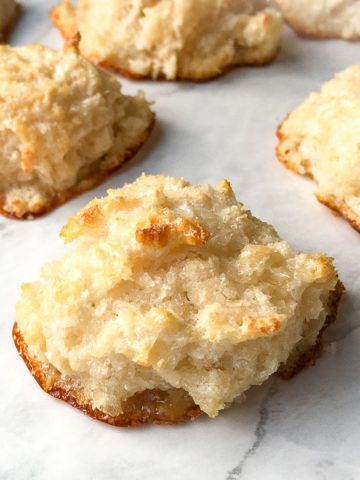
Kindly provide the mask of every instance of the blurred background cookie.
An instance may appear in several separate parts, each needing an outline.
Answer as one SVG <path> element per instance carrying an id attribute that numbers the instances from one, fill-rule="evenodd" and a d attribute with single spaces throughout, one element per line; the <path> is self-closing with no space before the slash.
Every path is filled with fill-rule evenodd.
<path id="1" fill-rule="evenodd" d="M 354 0 L 276 0 L 280 7 L 283 15 L 289 25 L 300 34 L 324 38 L 342 38 L 350 40 L 360 39 L 360 0 Z"/>
<path id="2" fill-rule="evenodd" d="M 204 80 L 221 74 L 231 67 L 244 64 L 263 64 L 272 60 L 278 51 L 282 24 L 281 16 L 278 11 L 270 6 L 270 2 L 266 0 L 126 0 L 79 0 L 75 8 L 69 0 L 65 0 L 51 11 L 52 20 L 62 33 L 67 41 L 77 45 L 81 54 L 95 62 L 132 77 L 149 77 L 154 78 Z"/>
<path id="3" fill-rule="evenodd" d="M 316 193 L 318 200 L 344 216 L 352 225 L 356 229 L 360 231 L 360 146 L 359 142 L 360 134 L 359 112 L 360 106 L 360 65 L 355 65 L 337 74 L 334 79 L 324 84 L 319 93 L 313 93 L 296 109 L 290 113 L 278 129 L 279 142 L 277 148 L 277 156 L 287 167 L 299 174 L 308 176 L 314 179 L 318 186 Z"/>
<path id="4" fill-rule="evenodd" d="M 20 5 L 14 0 L 1 0 L 0 5 L 0 43 L 5 42 L 20 12 Z"/>
<path id="5" fill-rule="evenodd" d="M 42 46 L 31 46 L 16 48 L 1 46 L 0 51 L 0 212 L 7 216 L 21 218 L 37 215 L 50 210 L 75 195 L 96 185 L 135 153 L 148 138 L 154 119 L 154 115 L 142 93 L 134 97 L 122 95 L 120 86 L 116 78 L 101 70 L 72 51 L 58 52 Z"/>
<path id="6" fill-rule="evenodd" d="M 73 242 L 73 248 L 61 259 L 45 266 L 39 281 L 23 285 L 14 328 L 14 341 L 31 372 L 45 391 L 70 403 L 93 417 L 114 425 L 125 426 L 141 423 L 176 423 L 198 416 L 202 411 L 212 418 L 251 386 L 260 384 L 277 371 L 288 377 L 315 360 L 320 350 L 322 331 L 335 318 L 342 287 L 331 260 L 322 254 L 295 253 L 277 234 L 271 226 L 255 218 L 236 199 L 228 181 L 223 181 L 215 188 L 208 185 L 192 185 L 180 178 L 144 175 L 133 183 L 108 192 L 108 196 L 92 201 L 67 223 L 61 233 L 66 242 Z"/>

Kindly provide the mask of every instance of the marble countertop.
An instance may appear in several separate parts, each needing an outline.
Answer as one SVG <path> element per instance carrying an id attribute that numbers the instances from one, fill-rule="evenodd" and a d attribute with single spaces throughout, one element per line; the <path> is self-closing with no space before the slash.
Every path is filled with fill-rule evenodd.
<path id="1" fill-rule="evenodd" d="M 0 323 L 0 480 L 55 480 L 67 478 L 77 480 L 137 480 L 141 479 L 172 480 L 283 480 L 355 480 L 360 478 L 360 294 L 360 237 L 346 222 L 318 203 L 313 196 L 314 184 L 287 172 L 274 157 L 275 129 L 286 113 L 337 71 L 359 60 L 360 44 L 337 41 L 311 41 L 297 38 L 286 29 L 280 56 L 268 67 L 237 69 L 218 80 L 202 84 L 122 81 L 124 93 L 132 93 L 141 87 L 155 104 L 158 121 L 150 141 L 137 158 L 95 190 L 87 192 L 51 214 L 31 223 L 0 219 L 0 303 L 2 313 Z M 92 420 L 69 406 L 44 394 L 31 377 L 13 346 L 11 332 L 20 284 L 36 278 L 42 263 L 61 254 L 64 248 L 57 234 L 67 218 L 94 196 L 134 179 L 143 171 L 183 176 L 194 182 L 215 182 L 224 177 L 230 178 L 238 197 L 260 218 L 271 223 L 292 246 L 300 250 L 322 251 L 332 256 L 347 289 L 338 320 L 327 334 L 328 347 L 316 366 L 301 373 L 291 381 L 285 382 L 274 376 L 265 384 L 248 392 L 246 401 L 223 412 L 214 421 L 206 418 L 182 426 L 117 429 Z M 15 45 L 38 42 L 57 48 L 63 44 L 59 35 L 51 26 L 46 14 L 53 2 L 44 0 L 22 0 L 25 8 L 11 41 Z"/>

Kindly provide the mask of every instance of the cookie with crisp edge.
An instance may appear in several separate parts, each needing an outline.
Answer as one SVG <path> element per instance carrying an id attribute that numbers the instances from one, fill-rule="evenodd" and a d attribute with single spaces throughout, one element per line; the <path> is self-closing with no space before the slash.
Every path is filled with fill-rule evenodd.
<path id="1" fill-rule="evenodd" d="M 139 143 L 135 148 L 128 149 L 122 161 L 115 167 L 108 170 L 97 173 L 93 176 L 66 190 L 60 193 L 49 203 L 34 211 L 27 211 L 24 213 L 19 215 L 15 212 L 11 212 L 5 209 L 4 202 L 0 200 L 0 214 L 9 219 L 21 220 L 34 219 L 46 214 L 59 207 L 71 199 L 81 194 L 94 188 L 98 185 L 104 182 L 107 178 L 120 169 L 135 156 L 142 147 L 149 137 L 155 124 L 155 114 L 152 121 L 152 122 L 141 138 L 140 138 Z"/>
<path id="2" fill-rule="evenodd" d="M 172 425 L 194 420 L 203 414 L 201 410 L 182 389 L 174 389 L 169 392 L 158 390 L 148 390 L 136 394 L 125 402 L 123 408 L 123 414 L 115 417 L 111 416 L 93 408 L 83 396 L 81 392 L 61 383 L 57 383 L 58 377 L 55 370 L 46 366 L 30 355 L 28 348 L 16 323 L 13 327 L 13 339 L 17 350 L 33 377 L 44 391 L 55 398 L 59 399 L 78 409 L 92 418 L 117 427 L 129 427 L 147 424 L 167 424 Z M 336 320 L 338 306 L 344 291 L 343 284 L 339 281 L 329 300 L 329 313 L 325 323 L 313 347 L 303 352 L 295 352 L 286 363 L 281 365 L 277 373 L 284 379 L 290 379 L 305 368 L 313 366 L 323 350 L 323 335 L 327 327 Z"/>
<path id="3" fill-rule="evenodd" d="M 93 418 L 114 426 L 127 427 L 145 424 L 175 424 L 195 419 L 201 415 L 200 409 L 182 389 L 174 389 L 170 392 L 158 390 L 149 390 L 135 394 L 123 404 L 123 414 L 115 417 L 111 416 L 93 408 L 83 396 L 81 390 L 75 390 L 70 387 L 58 382 L 58 376 L 55 369 L 50 369 L 29 354 L 28 348 L 15 322 L 13 329 L 13 337 L 16 348 L 32 375 L 39 385 L 45 392 L 58 399 L 62 400 Z"/>
<path id="4" fill-rule="evenodd" d="M 97 418 L 119 425 L 162 422 L 175 423 L 196 417 L 200 409 L 212 417 L 252 385 L 261 383 L 277 370 L 284 377 L 289 378 L 304 367 L 314 363 L 321 350 L 323 331 L 335 318 L 343 288 L 330 258 L 320 254 L 297 254 L 278 236 L 273 228 L 252 216 L 236 198 L 229 183 L 224 180 L 215 188 L 208 185 L 193 186 L 183 179 L 143 175 L 132 184 L 111 191 L 102 199 L 95 199 L 68 221 L 61 233 L 66 242 L 75 241 L 74 249 L 65 258 L 43 269 L 43 281 L 24 285 L 17 309 L 17 323 L 14 327 L 14 341 L 25 362 L 44 390 Z M 245 361 L 253 366 L 247 371 L 230 367 Z M 71 278 L 71 265 L 77 273 L 64 290 L 64 278 Z M 213 275 L 212 264 L 220 267 L 219 277 Z M 55 319 L 59 318 L 61 333 L 53 328 Z M 95 263 L 86 261 L 89 247 Z M 286 295 L 279 294 L 283 280 Z M 71 300 L 74 295 L 82 301 L 76 304 Z M 164 405 L 159 418 L 157 404 Z M 230 292 L 232 287 L 231 300 L 222 292 Z M 229 271 L 228 267 L 234 264 L 238 267 Z M 167 294 L 163 296 L 165 280 Z"/>
<path id="5" fill-rule="evenodd" d="M 98 185 L 135 155 L 150 136 L 155 120 L 155 115 L 142 93 L 133 97 L 124 95 L 115 77 L 103 71 L 78 55 L 73 47 L 60 52 L 39 45 L 13 48 L 9 46 L 0 46 L 1 59 L 10 69 L 3 68 L 1 81 L 2 93 L 3 121 L 10 122 L 8 137 L 13 136 L 18 144 L 10 153 L 18 157 L 11 167 L 5 154 L 9 149 L 6 142 L 11 143 L 9 138 L 3 136 L 3 165 L 0 198 L 0 214 L 11 219 L 32 219 L 47 213 L 74 197 Z M 84 107 L 80 114 L 99 113 L 93 110 L 98 108 L 102 116 L 101 131 L 95 135 L 103 134 L 106 128 L 112 131 L 113 137 L 108 148 L 96 157 L 84 157 L 86 161 L 79 165 L 74 160 L 67 165 L 75 179 L 64 187 L 58 188 L 56 182 L 52 185 L 48 178 L 36 173 L 36 169 L 39 165 L 52 178 L 48 171 L 55 167 L 59 168 L 59 158 L 52 166 L 50 147 L 46 144 L 46 162 L 42 163 L 41 157 L 44 153 L 46 140 L 49 134 L 54 134 L 54 124 L 68 143 L 67 150 L 63 154 L 64 166 L 66 157 L 77 149 L 84 147 L 84 137 L 89 136 L 86 120 L 83 129 L 85 133 L 79 132 L 79 122 L 75 126 L 78 136 L 77 143 L 71 140 L 73 133 L 69 127 L 73 107 L 79 108 L 80 102 L 75 96 L 79 89 L 78 82 L 84 87 L 79 96 L 88 95 L 89 107 L 83 101 Z M 71 74 L 76 79 L 70 79 L 65 89 L 61 80 L 48 79 L 48 71 L 54 63 L 63 63 L 68 75 L 71 64 Z M 39 70 L 35 79 L 24 80 L 23 69 L 19 68 L 15 75 L 11 70 L 18 60 L 21 67 L 29 68 L 34 58 Z M 33 128 L 35 115 L 42 128 L 48 128 L 45 136 L 40 129 Z M 24 106 L 32 95 L 35 99 L 32 103 L 38 106 L 34 111 L 28 106 Z M 38 197 L 30 197 L 26 190 L 30 184 Z M 135 128 L 127 123 L 127 114 L 135 118 Z M 96 93 L 101 99 L 95 107 Z M 44 67 L 45 72 L 41 78 L 40 67 Z M 117 102 L 122 102 L 123 113 L 119 108 Z M 43 92 L 47 92 L 48 98 L 43 99 Z M 13 75 L 17 82 L 9 81 Z M 59 121 L 53 122 L 56 116 L 60 117 Z M 83 93 L 89 84 L 89 92 Z M 80 176 L 80 170 L 88 168 Z M 76 154 L 80 159 L 82 150 Z M 41 138 L 43 142 L 42 148 L 39 146 Z M 112 122 L 108 122 L 107 118 L 113 118 Z M 52 100 L 53 108 L 48 107 Z M 12 189 L 16 185 L 16 194 Z M 26 95 L 27 82 L 29 91 Z M 100 92 L 101 88 L 106 92 Z M 5 168 L 9 165 L 9 171 Z"/>
<path id="6" fill-rule="evenodd" d="M 253 48 L 253 56 L 250 60 L 230 62 L 223 67 L 216 69 L 210 73 L 203 72 L 203 73 L 184 74 L 178 73 L 170 78 L 161 71 L 155 75 L 150 73 L 143 74 L 127 68 L 123 65 L 119 67 L 119 62 L 112 62 L 108 60 L 101 59 L 99 55 L 86 55 L 81 48 L 81 34 L 76 22 L 76 7 L 71 5 L 71 0 L 62 0 L 62 2 L 51 9 L 49 15 L 56 28 L 58 28 L 65 40 L 65 45 L 70 45 L 78 49 L 79 53 L 85 56 L 95 63 L 107 69 L 133 80 L 166 80 L 189 81 L 202 82 L 217 78 L 236 68 L 243 66 L 261 66 L 270 63 L 277 55 L 280 49 L 281 16 L 277 13 L 275 9 L 271 12 L 265 9 L 257 13 L 262 15 L 260 20 L 263 24 L 264 31 L 271 27 L 277 30 L 273 39 L 268 38 L 266 47 L 264 47 L 264 52 L 260 54 L 261 47 L 258 46 Z M 277 28 L 273 27 L 277 21 Z M 271 48 L 268 47 L 272 43 Z"/>
<path id="7" fill-rule="evenodd" d="M 360 103 L 360 96 L 358 86 L 360 75 L 360 65 L 353 65 L 339 72 L 331 79 L 323 84 L 319 90 L 310 94 L 304 101 L 288 114 L 277 129 L 278 142 L 276 148 L 277 158 L 289 169 L 298 174 L 312 179 L 318 186 L 315 195 L 319 202 L 325 205 L 346 219 L 354 229 L 360 232 L 360 216 L 358 208 L 360 163 L 359 148 L 357 140 L 358 134 L 358 124 L 357 113 Z"/>
<path id="8" fill-rule="evenodd" d="M 288 169 L 297 174 L 308 177 L 310 179 L 316 181 L 312 173 L 308 170 L 304 172 L 303 170 L 299 168 L 299 164 L 291 160 L 291 157 L 298 152 L 298 148 L 300 144 L 299 140 L 294 140 L 293 148 L 284 150 L 282 149 L 284 142 L 288 142 L 288 137 L 282 133 L 282 127 L 286 120 L 277 128 L 277 136 L 279 141 L 276 147 L 276 154 L 279 161 L 285 165 Z M 325 196 L 318 192 L 314 192 L 318 201 L 332 210 L 337 214 L 345 218 L 351 225 L 354 229 L 360 232 L 360 220 L 348 206 L 334 195 L 330 196 L 331 195 Z M 301 162 L 303 167 L 311 161 L 309 160 Z"/>

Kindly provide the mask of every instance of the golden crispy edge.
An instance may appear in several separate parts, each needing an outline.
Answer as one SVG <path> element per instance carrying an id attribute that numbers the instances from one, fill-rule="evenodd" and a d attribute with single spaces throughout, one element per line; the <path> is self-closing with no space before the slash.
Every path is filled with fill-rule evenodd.
<path id="1" fill-rule="evenodd" d="M 123 68 L 116 67 L 107 62 L 99 62 L 100 66 L 106 69 L 123 76 L 132 80 L 138 80 L 165 81 L 163 82 L 182 81 L 186 82 L 189 81 L 199 83 L 201 83 L 214 80 L 223 76 L 238 68 L 244 67 L 249 66 L 247 67 L 265 66 L 274 60 L 280 51 L 280 46 L 275 52 L 260 60 L 249 63 L 235 64 L 227 66 L 221 71 L 213 75 L 195 76 L 177 76 L 176 78 L 169 80 L 163 75 L 161 75 L 155 79 L 151 76 L 147 75 L 142 75 Z M 91 60 L 96 62 L 95 58 Z"/>
<path id="2" fill-rule="evenodd" d="M 351 225 L 354 229 L 360 232 L 360 218 L 354 214 L 354 212 L 342 201 L 334 196 L 324 196 L 317 192 L 316 191 L 315 195 L 319 202 L 325 205 L 345 218 Z M 281 150 L 282 143 L 289 139 L 282 132 L 282 127 L 286 121 L 288 114 L 280 125 L 277 130 L 277 136 L 279 141 L 276 147 L 276 153 L 278 160 L 286 166 L 290 170 L 300 175 L 309 177 L 316 182 L 316 180 L 310 172 L 306 172 L 305 174 L 299 170 L 297 164 L 291 161 L 291 151 L 297 151 L 300 142 L 293 142 L 293 148 L 286 151 L 284 155 Z M 311 159 L 308 160 L 311 164 Z"/>
<path id="3" fill-rule="evenodd" d="M 136 394 L 127 401 L 123 406 L 124 413 L 116 418 L 104 413 L 97 409 L 93 409 L 91 405 L 82 395 L 80 391 L 57 384 L 53 373 L 46 367 L 29 354 L 28 348 L 20 331 L 15 323 L 13 329 L 13 339 L 18 352 L 24 361 L 27 367 L 41 388 L 47 393 L 58 399 L 62 400 L 93 418 L 111 425 L 121 427 L 127 427 L 148 424 L 176 424 L 195 419 L 203 414 L 200 409 L 185 392 L 180 389 L 172 389 L 170 393 L 159 390 L 148 390 Z M 278 373 L 283 379 L 289 379 L 306 367 L 313 366 L 322 351 L 324 330 L 336 319 L 338 306 L 345 288 L 339 280 L 336 287 L 329 297 L 329 313 L 322 329 L 319 333 L 316 343 L 308 351 L 298 353 L 290 357 L 286 363 L 280 366 Z M 180 394 L 179 401 L 176 404 L 176 394 Z"/>
<path id="4" fill-rule="evenodd" d="M 18 352 L 24 361 L 27 367 L 39 385 L 45 392 L 58 399 L 62 400 L 93 418 L 111 425 L 121 427 L 127 427 L 148 424 L 178 424 L 189 420 L 193 420 L 202 414 L 200 409 L 185 392 L 179 389 L 172 389 L 171 396 L 167 391 L 155 390 L 148 390 L 136 394 L 125 402 L 123 406 L 123 414 L 115 417 L 106 414 L 97 409 L 93 409 L 90 403 L 86 401 L 80 391 L 57 384 L 56 379 L 49 369 L 29 354 L 28 348 L 15 322 L 13 329 L 13 339 Z M 176 397 L 177 391 L 179 394 L 179 403 L 176 405 Z"/>
<path id="5" fill-rule="evenodd" d="M 360 217 L 354 214 L 354 212 L 347 206 L 345 202 L 342 202 L 336 199 L 335 196 L 322 196 L 318 191 L 315 195 L 319 202 L 323 204 L 334 211 L 335 213 L 339 214 L 345 218 L 350 224 L 354 229 L 360 233 Z"/>
<path id="6" fill-rule="evenodd" d="M 71 39 L 78 36 L 76 21 L 75 14 L 76 7 L 73 6 L 72 3 L 67 0 L 62 0 L 61 2 L 50 9 L 49 14 L 50 19 L 54 25 L 66 39 Z"/>
<path id="7" fill-rule="evenodd" d="M 16 23 L 21 13 L 22 9 L 21 5 L 17 3 L 15 13 L 13 17 L 3 31 L 0 32 L 0 44 L 5 43 L 7 43 L 6 42 Z"/>
<path id="8" fill-rule="evenodd" d="M 168 82 L 175 81 L 190 81 L 199 83 L 213 80 L 222 76 L 237 68 L 248 66 L 264 66 L 273 61 L 280 51 L 280 45 L 274 52 L 265 57 L 261 60 L 248 63 L 236 64 L 230 65 L 226 67 L 221 71 L 213 75 L 193 76 L 179 76 L 173 79 L 169 80 L 162 74 L 158 77 L 156 79 L 149 75 L 143 75 L 133 72 L 128 69 L 118 67 L 106 61 L 100 61 L 95 58 L 88 58 L 89 60 L 105 69 L 129 79 L 143 81 L 141 80 L 162 81 Z M 80 55 L 82 54 L 79 48 L 79 44 L 81 39 L 80 32 L 70 34 L 67 30 L 66 21 L 63 21 L 62 14 L 62 4 L 59 4 L 51 9 L 49 15 L 55 27 L 59 29 L 65 41 L 64 48 L 75 48 Z"/>
<path id="9" fill-rule="evenodd" d="M 283 379 L 290 379 L 303 369 L 315 365 L 316 361 L 323 351 L 323 336 L 325 331 L 337 318 L 338 307 L 341 299 L 345 291 L 345 288 L 341 281 L 339 280 L 334 290 L 329 294 L 328 306 L 329 312 L 322 328 L 319 333 L 315 343 L 312 347 L 303 352 L 294 352 L 294 354 L 289 357 L 286 363 L 281 365 L 277 372 Z"/>
<path id="10" fill-rule="evenodd" d="M 60 206 L 70 199 L 80 194 L 93 188 L 103 182 L 110 175 L 121 168 L 126 162 L 132 159 L 144 144 L 149 137 L 155 123 L 155 114 L 153 114 L 152 122 L 143 134 L 138 144 L 132 148 L 130 148 L 126 151 L 124 160 L 118 165 L 108 170 L 99 172 L 88 178 L 84 179 L 78 184 L 58 194 L 47 204 L 37 209 L 30 210 L 21 215 L 17 215 L 16 213 L 7 211 L 4 206 L 4 201 L 0 201 L 0 214 L 8 218 L 20 220 L 31 219 L 38 217 L 47 213 Z"/>

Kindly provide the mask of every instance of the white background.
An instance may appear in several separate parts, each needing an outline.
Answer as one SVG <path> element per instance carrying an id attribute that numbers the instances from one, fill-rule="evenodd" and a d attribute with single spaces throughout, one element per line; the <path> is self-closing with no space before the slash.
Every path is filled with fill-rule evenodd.
<path id="1" fill-rule="evenodd" d="M 83 195 L 39 220 L 27 222 L 0 219 L 0 479 L 60 480 L 64 478 L 94 480 L 176 479 L 199 480 L 279 480 L 284 479 L 355 480 L 360 478 L 360 356 L 360 297 L 360 236 L 343 220 L 318 203 L 312 194 L 314 184 L 285 170 L 274 157 L 275 130 L 286 114 L 336 72 L 359 60 L 360 44 L 337 41 L 311 41 L 297 38 L 286 28 L 279 57 L 267 67 L 237 69 L 220 79 L 202 84 L 122 81 L 124 93 L 132 93 L 141 88 L 154 103 L 158 123 L 149 142 L 136 159 L 98 188 Z M 322 251 L 332 256 L 347 290 L 337 323 L 330 330 L 328 340 L 337 344 L 337 353 L 325 353 L 316 366 L 303 372 L 288 383 L 274 377 L 263 386 L 250 390 L 245 403 L 230 408 L 213 420 L 204 418 L 184 426 L 117 429 L 92 420 L 69 406 L 44 394 L 32 378 L 15 350 L 11 336 L 15 305 L 21 283 L 35 279 L 42 264 L 60 254 L 64 248 L 57 234 L 66 219 L 93 197 L 104 195 L 107 188 L 120 186 L 135 179 L 141 172 L 180 175 L 194 182 L 216 182 L 225 176 L 230 180 L 239 199 L 260 218 L 273 224 L 282 236 L 296 249 L 310 251 Z M 25 11 L 11 40 L 14 45 L 39 42 L 58 48 L 63 44 L 59 35 L 51 26 L 46 14 L 53 2 L 44 0 L 24 0 Z"/>

